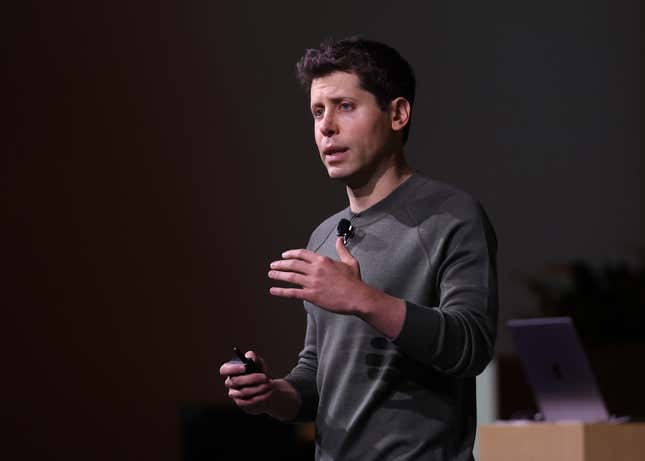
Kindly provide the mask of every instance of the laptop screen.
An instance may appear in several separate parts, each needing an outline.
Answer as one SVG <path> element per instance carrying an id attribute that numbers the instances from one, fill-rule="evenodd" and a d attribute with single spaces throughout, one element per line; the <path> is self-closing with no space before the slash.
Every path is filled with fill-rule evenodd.
<path id="1" fill-rule="evenodd" d="M 513 338 L 516 348 L 544 420 L 549 421 L 571 420 L 589 422 L 607 421 L 609 416 L 585 352 L 570 317 L 541 318 L 511 320 L 506 323 Z"/>

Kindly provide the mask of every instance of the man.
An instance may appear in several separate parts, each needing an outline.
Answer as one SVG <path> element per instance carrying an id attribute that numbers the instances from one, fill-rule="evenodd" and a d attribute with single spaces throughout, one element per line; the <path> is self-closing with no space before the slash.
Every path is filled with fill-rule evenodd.
<path id="1" fill-rule="evenodd" d="M 475 378 L 491 360 L 496 333 L 497 300 L 494 233 L 481 207 L 466 193 L 413 172 L 403 156 L 414 102 L 415 80 L 409 64 L 390 46 L 358 38 L 324 42 L 319 49 L 309 49 L 297 65 L 299 79 L 309 94 L 316 143 L 329 177 L 344 183 L 350 206 L 324 221 L 312 234 L 306 249 L 286 250 L 280 260 L 271 263 L 268 277 L 290 286 L 270 288 L 272 296 L 303 299 L 307 315 L 306 339 L 296 367 L 283 379 L 270 379 L 263 372 L 243 375 L 244 365 L 228 363 L 220 367 L 231 399 L 248 413 L 266 413 L 282 421 L 316 420 L 316 460 L 471 460 L 476 427 Z M 339 220 L 348 219 L 353 229 L 341 237 L 335 234 Z M 264 362 L 251 351 L 246 356 L 255 359 L 265 371 Z"/>

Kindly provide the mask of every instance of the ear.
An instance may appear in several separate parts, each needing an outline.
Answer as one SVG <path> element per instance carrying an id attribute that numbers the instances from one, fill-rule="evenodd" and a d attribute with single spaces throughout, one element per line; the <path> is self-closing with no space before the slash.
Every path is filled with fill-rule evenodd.
<path id="1" fill-rule="evenodd" d="M 409 102 L 406 98 L 402 97 L 398 97 L 393 100 L 390 103 L 391 126 L 394 131 L 401 131 L 409 123 L 411 114 L 411 107 Z"/>

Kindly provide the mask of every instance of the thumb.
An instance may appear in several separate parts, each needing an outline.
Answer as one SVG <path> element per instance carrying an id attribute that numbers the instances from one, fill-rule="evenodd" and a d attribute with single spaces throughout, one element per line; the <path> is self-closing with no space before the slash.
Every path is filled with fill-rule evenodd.
<path id="1" fill-rule="evenodd" d="M 248 358 L 252 359 L 265 374 L 267 371 L 267 367 L 265 361 L 253 351 L 248 351 L 243 355 Z"/>
<path id="2" fill-rule="evenodd" d="M 343 238 L 338 236 L 336 243 L 336 250 L 338 255 L 343 263 L 350 264 L 355 262 L 355 259 L 349 251 L 345 246 L 343 242 Z"/>

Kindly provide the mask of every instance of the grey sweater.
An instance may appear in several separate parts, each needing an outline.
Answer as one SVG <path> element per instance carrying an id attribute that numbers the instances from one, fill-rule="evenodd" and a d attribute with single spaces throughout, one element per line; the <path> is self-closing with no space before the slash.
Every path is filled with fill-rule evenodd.
<path id="1" fill-rule="evenodd" d="M 336 226 L 341 218 L 351 219 L 356 232 L 347 247 L 359 262 L 363 281 L 369 285 L 406 301 L 406 318 L 400 335 L 392 342 L 358 317 L 334 314 L 305 301 L 307 324 L 305 342 L 297 364 L 286 378 L 300 394 L 302 402 L 298 419 L 316 421 L 316 460 L 471 460 L 476 427 L 475 376 L 485 368 L 493 355 L 498 310 L 495 261 L 496 237 L 483 210 L 470 196 L 458 190 L 415 173 L 382 201 L 357 215 L 346 209 L 325 220 L 311 235 L 308 249 L 335 259 Z"/>

